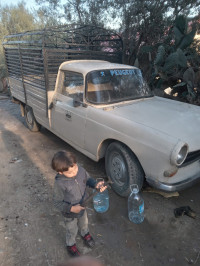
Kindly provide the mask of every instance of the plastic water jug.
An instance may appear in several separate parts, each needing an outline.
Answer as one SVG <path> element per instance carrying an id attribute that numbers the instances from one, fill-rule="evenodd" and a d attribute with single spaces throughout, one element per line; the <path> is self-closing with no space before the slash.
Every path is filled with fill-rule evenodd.
<path id="1" fill-rule="evenodd" d="M 99 213 L 103 213 L 107 211 L 109 207 L 109 196 L 108 189 L 107 189 L 102 192 L 98 192 L 98 193 L 94 195 L 93 200 L 93 205 L 95 210 Z"/>
<path id="2" fill-rule="evenodd" d="M 139 193 L 139 189 L 137 184 L 134 184 L 130 186 L 131 192 L 128 199 L 128 216 L 130 221 L 137 224 L 142 223 L 144 219 L 144 201 L 140 194 Z"/>

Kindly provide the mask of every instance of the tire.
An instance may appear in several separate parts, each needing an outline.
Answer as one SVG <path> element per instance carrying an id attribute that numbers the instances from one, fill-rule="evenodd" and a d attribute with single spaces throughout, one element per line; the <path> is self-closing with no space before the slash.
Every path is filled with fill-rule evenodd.
<path id="1" fill-rule="evenodd" d="M 107 175 L 111 180 L 113 183 L 111 186 L 116 193 L 123 197 L 125 197 L 129 196 L 130 192 L 130 185 L 135 184 L 137 184 L 140 190 L 142 188 L 144 180 L 144 172 L 137 158 L 132 151 L 127 148 L 124 144 L 117 142 L 112 142 L 108 147 L 106 151 L 105 162 L 105 166 Z"/>
<path id="2" fill-rule="evenodd" d="M 34 132 L 38 132 L 39 131 L 41 126 L 40 125 L 36 120 L 34 115 L 33 112 L 32 108 L 29 106 L 25 106 L 25 116 L 27 127 L 28 127 L 30 131 Z"/>

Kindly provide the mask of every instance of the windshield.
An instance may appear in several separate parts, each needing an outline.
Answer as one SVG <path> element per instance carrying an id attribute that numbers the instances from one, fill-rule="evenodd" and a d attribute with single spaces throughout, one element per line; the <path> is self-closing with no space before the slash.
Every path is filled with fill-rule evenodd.
<path id="1" fill-rule="evenodd" d="M 90 102 L 98 104 L 108 104 L 122 101 L 135 99 L 152 96 L 151 92 L 148 86 L 144 80 L 141 71 L 138 69 L 111 69 L 107 70 L 103 70 L 93 71 L 87 74 L 86 93 L 86 99 Z"/>

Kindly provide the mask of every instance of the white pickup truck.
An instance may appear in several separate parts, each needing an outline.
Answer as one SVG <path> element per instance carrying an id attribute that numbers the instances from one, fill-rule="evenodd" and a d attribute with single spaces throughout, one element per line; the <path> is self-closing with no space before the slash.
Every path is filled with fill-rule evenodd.
<path id="1" fill-rule="evenodd" d="M 91 60 L 76 60 L 62 63 L 58 72 L 55 90 L 48 92 L 48 116 L 46 116 L 45 110 L 41 109 L 33 99 L 28 100 L 29 94 L 27 94 L 27 105 L 24 104 L 24 99 L 20 98 L 14 81 L 10 78 L 11 92 L 13 97 L 21 101 L 21 105 L 25 110 L 26 123 L 31 131 L 38 131 L 41 124 L 87 156 L 96 161 L 105 156 L 105 165 L 107 174 L 113 182 L 112 188 L 121 196 L 128 196 L 130 184 L 137 183 L 141 189 L 145 177 L 152 186 L 168 191 L 179 190 L 189 186 L 200 178 L 200 107 L 153 96 L 143 79 L 140 69 L 126 65 L 110 63 L 105 61 Z"/>
<path id="2" fill-rule="evenodd" d="M 131 66 L 100 60 L 74 60 L 63 62 L 55 75 L 55 69 L 43 67 L 51 61 L 54 63 L 58 56 L 52 56 L 52 51 L 48 56 L 44 50 L 33 48 L 24 48 L 19 52 L 11 47 L 5 49 L 6 60 L 8 68 L 10 87 L 13 98 L 20 103 L 22 112 L 25 116 L 27 125 L 31 131 L 38 131 L 41 125 L 48 129 L 87 156 L 96 161 L 105 157 L 105 166 L 106 172 L 113 182 L 112 187 L 121 196 L 129 196 L 131 184 L 137 184 L 141 190 L 145 178 L 154 187 L 167 191 L 177 191 L 185 188 L 200 180 L 200 107 L 154 96 L 144 81 L 140 70 Z M 60 55 L 72 56 L 73 49 L 69 49 L 67 53 L 60 49 Z"/>

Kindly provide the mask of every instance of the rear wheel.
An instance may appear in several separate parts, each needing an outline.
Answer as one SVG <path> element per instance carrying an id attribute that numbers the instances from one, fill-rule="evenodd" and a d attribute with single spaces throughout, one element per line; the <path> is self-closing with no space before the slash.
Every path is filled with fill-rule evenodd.
<path id="1" fill-rule="evenodd" d="M 26 123 L 28 127 L 32 132 L 36 132 L 39 131 L 41 126 L 40 125 L 36 120 L 34 115 L 33 112 L 32 108 L 29 106 L 25 106 L 25 115 Z"/>
<path id="2" fill-rule="evenodd" d="M 108 147 L 106 152 L 105 161 L 106 171 L 107 175 L 113 182 L 112 187 L 115 192 L 121 196 L 125 197 L 129 195 L 130 193 L 130 185 L 135 184 L 139 185 L 138 186 L 140 190 L 141 189 L 144 181 L 144 172 L 137 158 L 124 144 L 117 142 L 112 142 Z"/>

